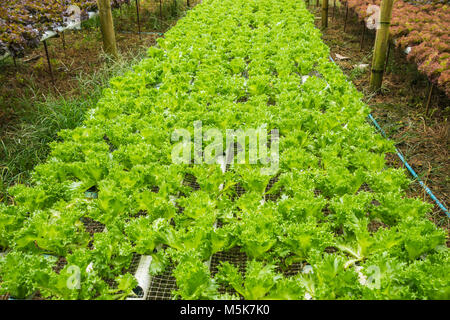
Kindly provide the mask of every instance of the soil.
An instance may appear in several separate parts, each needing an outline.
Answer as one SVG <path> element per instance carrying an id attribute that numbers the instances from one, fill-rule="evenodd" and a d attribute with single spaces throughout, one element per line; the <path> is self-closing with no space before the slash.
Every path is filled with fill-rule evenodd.
<path id="1" fill-rule="evenodd" d="M 344 33 L 345 10 L 337 7 L 333 17 L 333 4 L 330 9 L 329 27 L 323 31 L 323 39 L 330 48 L 332 57 L 358 89 L 364 93 L 364 99 L 371 107 L 373 116 L 384 130 L 389 138 L 395 141 L 396 145 L 419 176 L 447 209 L 450 202 L 450 189 L 448 173 L 450 172 L 449 153 L 449 128 L 448 117 L 450 113 L 450 100 L 445 94 L 434 87 L 428 109 L 427 105 L 430 89 L 430 84 L 426 77 L 417 71 L 417 67 L 406 60 L 406 54 L 392 46 L 390 52 L 390 56 L 384 77 L 381 93 L 374 94 L 369 90 L 370 70 L 375 33 L 366 29 L 362 42 L 363 24 L 357 20 L 356 15 L 350 11 L 345 32 Z M 431 199 L 418 182 L 414 181 L 407 192 L 409 197 L 418 197 L 434 205 L 430 219 L 440 226 L 449 230 L 450 220 L 445 214 Z M 390 167 L 405 167 L 396 154 L 387 154 L 387 162 Z M 311 5 L 310 10 L 315 14 L 317 27 L 321 27 L 320 9 Z M 347 57 L 341 60 L 336 55 Z"/>

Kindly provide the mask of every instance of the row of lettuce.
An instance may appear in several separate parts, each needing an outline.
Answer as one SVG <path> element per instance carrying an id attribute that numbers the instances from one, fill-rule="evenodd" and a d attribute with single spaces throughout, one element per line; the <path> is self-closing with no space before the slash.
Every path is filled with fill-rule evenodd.
<path id="1" fill-rule="evenodd" d="M 113 79 L 97 106 L 91 111 L 82 127 L 62 132 L 47 162 L 35 168 L 32 186 L 17 185 L 9 190 L 13 204 L 0 206 L 0 245 L 7 250 L 0 262 L 0 292 L 23 299 L 37 291 L 45 299 L 110 299 L 128 297 L 138 282 L 128 271 L 134 253 L 153 256 L 149 272 L 153 276 L 172 269 L 177 285 L 173 298 L 193 299 L 450 299 L 449 256 L 445 233 L 425 218 L 431 206 L 419 200 L 406 197 L 405 190 L 409 182 L 403 170 L 385 167 L 385 153 L 393 150 L 393 145 L 375 133 L 365 121 L 370 109 L 360 101 L 361 96 L 335 65 L 328 60 L 328 49 L 323 43 L 303 0 L 204 0 L 148 51 L 148 57 L 127 74 Z M 268 176 L 263 164 L 234 164 L 224 173 L 219 164 L 174 164 L 171 157 L 174 144 L 170 139 L 175 129 L 184 127 L 194 136 L 194 122 L 201 120 L 204 131 L 214 127 L 224 133 L 226 129 L 262 128 L 279 130 L 279 169 Z M 243 266 L 223 260 L 212 273 L 210 263 L 212 255 L 237 248 L 248 258 Z M 82 222 L 86 217 L 107 226 L 103 232 L 90 235 Z M 97 192 L 98 198 L 86 197 L 86 190 Z M 195 187 L 188 183 L 186 177 L 195 177 Z M 55 267 L 63 259 L 63 267 Z"/>

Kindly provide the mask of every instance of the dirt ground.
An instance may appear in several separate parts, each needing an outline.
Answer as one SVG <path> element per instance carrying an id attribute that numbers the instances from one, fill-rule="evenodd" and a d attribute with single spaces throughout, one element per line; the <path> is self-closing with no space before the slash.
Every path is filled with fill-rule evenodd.
<path id="1" fill-rule="evenodd" d="M 398 148 L 422 180 L 432 191 L 435 195 L 447 208 L 450 203 L 450 188 L 448 175 L 450 171 L 449 154 L 449 127 L 448 118 L 450 111 L 449 98 L 441 91 L 434 86 L 428 111 L 426 107 L 429 96 L 430 84 L 426 77 L 418 73 L 416 66 L 407 62 L 406 56 L 402 51 L 392 47 L 383 82 L 383 86 L 380 94 L 374 95 L 369 91 L 370 68 L 375 32 L 366 30 L 362 42 L 363 28 L 362 23 L 357 21 L 356 15 L 350 13 L 344 33 L 345 10 L 336 8 L 333 16 L 333 6 L 330 10 L 329 28 L 323 31 L 323 39 L 330 48 L 332 57 L 360 91 L 364 93 L 366 102 L 371 106 L 373 115 L 384 130 L 389 138 L 395 140 Z M 444 212 L 435 204 L 433 212 L 429 217 L 438 225 L 449 229 L 450 222 Z M 419 197 L 430 203 L 434 203 L 418 182 L 414 180 L 407 195 Z M 395 167 L 405 167 L 396 154 L 389 154 L 387 158 L 388 164 Z M 310 10 L 315 13 L 317 27 L 321 26 L 320 10 L 311 5 Z M 347 57 L 341 60 L 336 54 Z"/>

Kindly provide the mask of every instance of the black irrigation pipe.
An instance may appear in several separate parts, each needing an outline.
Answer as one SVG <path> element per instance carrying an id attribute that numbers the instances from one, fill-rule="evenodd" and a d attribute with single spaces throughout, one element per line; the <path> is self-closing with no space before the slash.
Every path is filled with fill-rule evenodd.
<path id="1" fill-rule="evenodd" d="M 396 153 L 399 158 L 408 170 L 412 176 L 416 179 L 426 192 L 431 198 L 447 216 L 449 218 L 450 218 L 450 214 L 448 210 L 437 198 L 433 193 L 423 182 L 414 170 L 409 164 L 406 160 L 402 153 L 395 147 Z M 368 118 L 382 135 L 384 138 L 389 139 L 384 131 L 373 116 L 369 114 Z M 332 62 L 336 64 L 334 60 L 330 54 L 329 58 Z"/>
<path id="2" fill-rule="evenodd" d="M 55 85 L 55 81 L 52 68 L 50 59 L 48 50 L 47 41 L 45 40 L 42 42 L 44 43 L 44 47 L 45 51 L 50 74 L 51 80 L 53 84 L 54 85 Z"/>

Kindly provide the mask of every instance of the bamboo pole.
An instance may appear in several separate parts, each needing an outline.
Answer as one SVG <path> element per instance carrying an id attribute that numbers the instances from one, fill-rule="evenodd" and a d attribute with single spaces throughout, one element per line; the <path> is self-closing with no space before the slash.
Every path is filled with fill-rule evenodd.
<path id="1" fill-rule="evenodd" d="M 101 32 L 102 32 L 104 51 L 107 53 L 117 58 L 118 54 L 115 36 L 114 25 L 112 17 L 111 6 L 109 0 L 97 0 L 98 4 L 100 21 Z"/>
<path id="2" fill-rule="evenodd" d="M 389 30 L 394 0 L 382 0 L 381 5 L 380 26 L 377 30 L 372 64 L 372 69 L 370 81 L 370 86 L 371 90 L 376 91 L 381 88 L 384 70 L 384 66 L 386 58 L 389 39 Z"/>
<path id="3" fill-rule="evenodd" d="M 325 29 L 328 27 L 328 12 L 329 4 L 328 0 L 322 0 L 322 28 Z"/>

